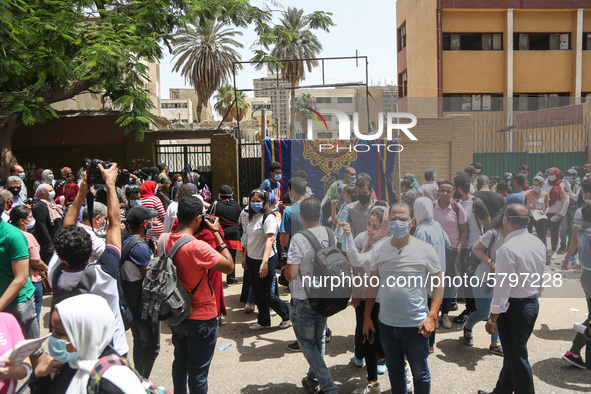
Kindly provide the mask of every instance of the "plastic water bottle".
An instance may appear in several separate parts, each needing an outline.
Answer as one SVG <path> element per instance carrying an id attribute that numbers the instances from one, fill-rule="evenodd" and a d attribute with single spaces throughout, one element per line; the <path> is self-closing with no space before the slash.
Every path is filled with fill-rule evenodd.
<path id="1" fill-rule="evenodd" d="M 338 227 L 338 224 L 342 222 L 347 222 L 348 218 L 348 209 L 344 206 L 339 212 L 338 216 L 337 217 L 337 221 L 334 233 L 335 233 L 335 237 L 340 238 L 344 237 L 344 231 L 342 227 Z"/>

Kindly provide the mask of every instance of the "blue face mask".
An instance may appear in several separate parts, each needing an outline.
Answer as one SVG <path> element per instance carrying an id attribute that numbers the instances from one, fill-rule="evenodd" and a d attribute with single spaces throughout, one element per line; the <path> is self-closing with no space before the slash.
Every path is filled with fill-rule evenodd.
<path id="1" fill-rule="evenodd" d="M 351 176 L 350 175 L 349 180 L 351 183 L 355 183 L 356 181 L 356 176 Z"/>
<path id="2" fill-rule="evenodd" d="M 251 203 L 250 206 L 252 210 L 256 213 L 257 213 L 263 208 L 263 204 L 261 203 Z"/>
<path id="3" fill-rule="evenodd" d="M 282 174 L 275 174 L 274 176 L 273 174 L 273 179 L 276 181 L 280 181 L 282 178 Z"/>
<path id="4" fill-rule="evenodd" d="M 106 229 L 107 221 L 103 219 L 104 221 L 103 225 L 100 227 L 96 229 L 94 229 L 94 231 L 97 236 L 102 238 L 106 237 Z"/>
<path id="5" fill-rule="evenodd" d="M 585 194 L 583 194 L 583 197 L 584 203 L 587 203 L 591 202 L 591 199 L 589 199 L 585 198 Z"/>
<path id="6" fill-rule="evenodd" d="M 573 181 L 573 178 L 571 177 L 566 177 L 565 180 L 570 183 L 571 182 Z"/>
<path id="7" fill-rule="evenodd" d="M 32 230 L 34 227 L 36 223 L 36 220 L 34 219 L 30 222 L 26 223 L 25 227 L 27 231 L 28 230 Z"/>
<path id="8" fill-rule="evenodd" d="M 150 223 L 150 227 L 146 229 L 146 235 L 147 235 L 151 232 L 153 228 L 153 224 Z"/>
<path id="9" fill-rule="evenodd" d="M 397 238 L 402 238 L 408 234 L 409 232 L 409 222 L 405 222 L 397 220 L 393 221 L 389 221 L 388 227 L 393 236 Z"/>
<path id="10" fill-rule="evenodd" d="M 540 190 L 540 186 L 532 186 L 532 189 L 536 192 L 538 192 Z"/>
<path id="11" fill-rule="evenodd" d="M 73 362 L 77 360 L 79 356 L 79 351 L 73 352 L 69 352 L 65 349 L 68 343 L 64 340 L 60 339 L 50 336 L 48 340 L 48 350 L 51 357 L 57 361 L 63 363 L 69 363 Z"/>
<path id="12" fill-rule="evenodd" d="M 140 203 L 140 201 L 138 200 L 130 200 L 129 203 L 130 207 L 134 207 L 139 205 Z"/>
<path id="13" fill-rule="evenodd" d="M 177 187 L 179 187 L 184 183 L 182 181 L 178 181 L 176 184 Z"/>

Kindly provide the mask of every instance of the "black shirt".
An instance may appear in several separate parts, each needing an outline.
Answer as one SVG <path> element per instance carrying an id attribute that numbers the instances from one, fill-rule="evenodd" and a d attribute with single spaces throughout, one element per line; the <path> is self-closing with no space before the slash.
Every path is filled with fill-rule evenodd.
<path id="1" fill-rule="evenodd" d="M 479 191 L 474 193 L 473 192 L 473 196 L 480 198 L 486 206 L 490 216 L 491 220 L 494 218 L 501 208 L 505 207 L 505 201 L 501 194 L 493 191 Z"/>

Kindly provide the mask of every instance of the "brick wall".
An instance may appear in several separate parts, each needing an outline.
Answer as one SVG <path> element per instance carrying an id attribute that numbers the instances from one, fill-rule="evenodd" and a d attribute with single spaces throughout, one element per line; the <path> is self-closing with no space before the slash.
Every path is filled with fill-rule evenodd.
<path id="1" fill-rule="evenodd" d="M 406 172 L 415 174 L 422 185 L 424 181 L 424 170 L 431 168 L 435 169 L 439 178 L 451 179 L 456 172 L 462 170 L 473 161 L 473 121 L 471 117 L 463 116 L 449 116 L 445 118 L 419 118 L 416 126 L 411 129 L 412 133 L 417 137 L 418 141 L 411 141 L 403 135 L 401 143 L 404 148 L 399 157 L 400 173 L 402 178 Z M 394 168 L 394 179 L 398 179 L 398 168 Z M 399 191 L 399 181 L 394 185 L 395 190 Z"/>

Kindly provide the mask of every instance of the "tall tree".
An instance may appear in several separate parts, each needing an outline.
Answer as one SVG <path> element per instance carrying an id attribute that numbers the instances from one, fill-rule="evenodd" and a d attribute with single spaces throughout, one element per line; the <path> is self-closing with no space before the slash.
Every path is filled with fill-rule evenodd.
<path id="1" fill-rule="evenodd" d="M 249 107 L 249 105 L 246 99 L 246 94 L 241 91 L 235 92 L 233 86 L 228 85 L 220 87 L 217 91 L 215 96 L 216 102 L 214 105 L 214 109 L 226 121 L 239 120 L 243 119 Z"/>
<path id="2" fill-rule="evenodd" d="M 201 20 L 216 18 L 241 26 L 253 21 L 258 29 L 265 30 L 270 14 L 250 5 L 247 0 L 145 0 L 123 1 L 101 0 L 0 0 L 0 149 L 1 161 L 0 174 L 6 174 L 10 165 L 17 161 L 12 152 L 11 139 L 18 125 L 33 125 L 59 116 L 52 107 L 53 103 L 71 98 L 83 92 L 96 92 L 108 97 L 120 114 L 118 121 L 126 133 L 134 133 L 138 140 L 142 140 L 144 131 L 153 119 L 150 110 L 153 105 L 144 86 L 148 79 L 146 61 L 153 62 L 161 58 L 163 48 L 170 47 L 173 32 L 187 23 L 199 24 Z"/>
<path id="3" fill-rule="evenodd" d="M 306 71 L 311 72 L 313 67 L 317 67 L 318 61 L 314 59 L 321 53 L 322 46 L 319 40 L 312 30 L 320 29 L 328 32 L 330 27 L 334 25 L 331 17 L 332 13 L 317 11 L 310 14 L 305 14 L 303 9 L 288 7 L 287 11 L 283 13 L 278 24 L 266 31 L 262 28 L 258 32 L 260 37 L 257 43 L 266 49 L 271 48 L 270 55 L 281 63 L 281 78 L 293 87 L 299 86 L 300 82 L 304 80 Z M 292 88 L 290 98 L 290 138 L 294 138 L 294 133 L 296 117 L 295 112 L 295 89 Z M 264 52 L 256 52 L 254 59 L 259 61 L 259 69 L 267 65 L 271 72 L 275 72 L 275 65 L 273 61 L 269 62 Z"/>
<path id="4" fill-rule="evenodd" d="M 303 93 L 296 98 L 295 105 L 295 109 L 296 117 L 300 125 L 300 132 L 307 136 L 307 124 L 309 109 L 317 109 L 315 98 L 311 94 L 307 93 Z"/>
<path id="5" fill-rule="evenodd" d="M 174 48 L 173 55 L 179 56 L 172 71 L 180 71 L 190 85 L 194 87 L 198 97 L 197 112 L 198 121 L 201 122 L 201 113 L 203 106 L 207 104 L 212 95 L 224 84 L 228 83 L 232 70 L 233 62 L 240 61 L 241 57 L 236 48 L 243 48 L 242 44 L 233 38 L 238 35 L 243 35 L 240 31 L 230 28 L 226 28 L 224 23 L 213 20 L 203 20 L 201 24 L 181 29 L 173 41 Z"/>

